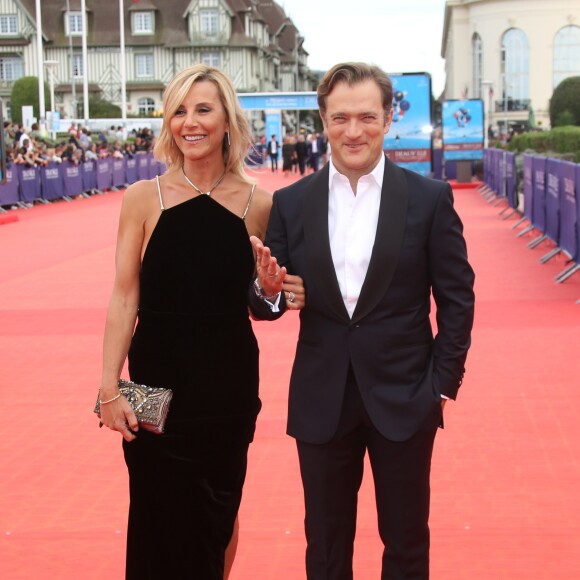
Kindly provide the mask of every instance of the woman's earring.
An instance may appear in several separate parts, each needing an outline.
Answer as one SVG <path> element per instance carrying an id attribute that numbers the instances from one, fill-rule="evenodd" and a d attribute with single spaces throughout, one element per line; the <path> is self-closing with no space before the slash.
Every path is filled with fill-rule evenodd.
<path id="1" fill-rule="evenodd" d="M 226 132 L 227 138 L 228 146 L 231 146 L 230 133 L 229 131 Z"/>

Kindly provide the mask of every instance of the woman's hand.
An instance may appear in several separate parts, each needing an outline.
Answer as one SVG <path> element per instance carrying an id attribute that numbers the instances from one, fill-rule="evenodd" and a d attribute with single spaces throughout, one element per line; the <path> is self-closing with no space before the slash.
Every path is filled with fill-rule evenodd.
<path id="1" fill-rule="evenodd" d="M 135 414 L 129 403 L 125 397 L 121 395 L 120 397 L 106 404 L 101 403 L 100 410 L 100 414 L 101 424 L 112 430 L 119 431 L 123 436 L 125 440 L 129 442 L 134 440 L 139 427 Z M 101 397 L 102 401 L 107 401 L 114 397 L 114 393 L 110 398 Z"/>
<path id="2" fill-rule="evenodd" d="M 278 266 L 276 258 L 272 256 L 269 248 L 263 245 L 262 241 L 255 236 L 251 236 L 250 240 L 256 254 L 256 271 L 259 285 L 267 296 L 272 296 L 282 291 L 283 283 L 286 276 L 286 268 Z"/>
<path id="3" fill-rule="evenodd" d="M 286 274 L 282 288 L 285 293 L 286 303 L 286 307 L 290 310 L 299 310 L 305 307 L 305 290 L 303 280 L 300 276 L 296 275 Z"/>

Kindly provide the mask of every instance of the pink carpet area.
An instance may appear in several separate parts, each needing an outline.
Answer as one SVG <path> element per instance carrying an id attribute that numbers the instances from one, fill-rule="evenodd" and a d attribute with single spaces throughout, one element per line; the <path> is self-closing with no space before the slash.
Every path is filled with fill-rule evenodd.
<path id="1" fill-rule="evenodd" d="M 549 250 L 547 245 L 530 251 L 525 244 L 535 236 L 515 238 L 514 219 L 501 221 L 498 208 L 488 203 L 472 188 L 456 188 L 456 205 L 464 222 L 469 251 L 476 273 L 477 310 L 473 342 L 459 399 L 446 407 L 446 429 L 438 434 L 433 464 L 432 535 L 432 579 L 439 580 L 575 580 L 580 578 L 580 309 L 580 273 L 559 286 L 552 280 L 565 266 L 559 257 L 542 266 L 537 260 Z M 113 278 L 114 246 L 122 191 L 100 196 L 17 211 L 18 221 L 0 226 L 0 472 L 0 579 L 123 579 L 128 485 L 118 434 L 98 429 L 92 410 L 100 376 L 102 331 Z M 303 502 L 294 441 L 285 435 L 287 388 L 298 328 L 298 315 L 290 313 L 276 323 L 255 323 L 261 351 L 261 395 L 264 403 L 250 455 L 248 476 L 240 516 L 242 534 L 231 580 L 304 580 Z M 360 510 L 355 552 L 355 579 L 368 580 L 380 578 L 380 550 L 374 510 L 372 477 L 367 469 L 360 495 Z M 254 174 L 270 192 L 296 179 L 264 170 Z"/>

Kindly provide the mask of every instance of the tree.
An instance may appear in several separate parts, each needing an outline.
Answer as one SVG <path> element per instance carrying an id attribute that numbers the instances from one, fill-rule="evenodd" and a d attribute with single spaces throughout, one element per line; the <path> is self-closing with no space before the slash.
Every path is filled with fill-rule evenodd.
<path id="1" fill-rule="evenodd" d="M 12 121 L 17 124 L 22 123 L 22 106 L 33 106 L 33 115 L 40 120 L 38 78 L 31 76 L 21 78 L 14 82 L 11 93 L 10 101 Z M 50 102 L 50 91 L 47 83 L 44 83 L 45 104 Z"/>
<path id="2" fill-rule="evenodd" d="M 580 125 L 580 89 L 580 76 L 569 77 L 561 82 L 555 89 L 550 102 L 550 120 L 552 127 L 561 126 L 564 124 L 571 125 Z"/>
<path id="3" fill-rule="evenodd" d="M 91 119 L 95 118 L 121 118 L 122 112 L 120 107 L 110 102 L 103 99 L 99 96 L 89 95 L 89 115 Z M 80 99 L 78 105 L 78 111 L 80 116 L 82 117 L 84 109 L 82 99 Z"/>

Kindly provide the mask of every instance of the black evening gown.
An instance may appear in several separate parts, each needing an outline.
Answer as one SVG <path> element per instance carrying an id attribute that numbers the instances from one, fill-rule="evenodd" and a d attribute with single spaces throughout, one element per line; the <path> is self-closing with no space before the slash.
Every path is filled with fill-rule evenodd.
<path id="1" fill-rule="evenodd" d="M 230 540 L 241 499 L 246 470 L 248 444 L 253 440 L 256 417 L 261 405 L 258 395 L 258 348 L 248 315 L 247 294 L 254 270 L 253 252 L 243 220 L 205 194 L 163 211 L 148 244 L 140 272 L 140 301 L 138 321 L 129 351 L 129 373 L 133 381 L 151 386 L 172 388 L 174 393 L 164 434 L 160 436 L 140 430 L 136 441 L 122 443 L 130 481 L 130 505 L 128 529 L 126 579 L 172 579 L 223 580 L 225 549 Z"/>

